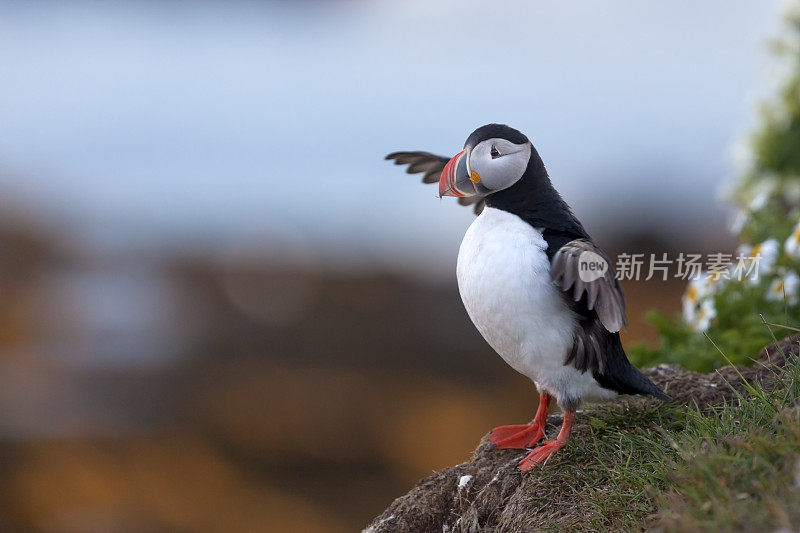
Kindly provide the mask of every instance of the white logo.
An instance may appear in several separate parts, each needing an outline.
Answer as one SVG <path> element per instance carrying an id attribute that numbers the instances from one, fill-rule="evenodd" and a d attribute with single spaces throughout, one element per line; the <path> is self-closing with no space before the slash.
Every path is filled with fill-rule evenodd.
<path id="1" fill-rule="evenodd" d="M 588 283 L 603 277 L 608 270 L 609 266 L 606 260 L 598 254 L 588 250 L 582 252 L 578 259 L 578 263 L 579 277 L 583 282 Z"/>

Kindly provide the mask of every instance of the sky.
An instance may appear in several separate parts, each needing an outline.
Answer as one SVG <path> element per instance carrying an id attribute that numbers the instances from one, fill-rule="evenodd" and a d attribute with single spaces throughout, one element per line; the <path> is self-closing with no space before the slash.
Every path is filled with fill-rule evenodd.
<path id="1" fill-rule="evenodd" d="M 506 122 L 527 134 L 543 157 L 554 183 L 592 233 L 606 239 L 617 228 L 650 224 L 677 233 L 724 231 L 725 214 L 718 191 L 735 173 L 730 152 L 753 125 L 755 104 L 770 88 L 768 40 L 779 32 L 779 4 L 774 1 L 645 3 L 634 1 L 491 1 L 284 2 L 0 3 L 0 195 L 63 223 L 71 234 L 103 253 L 156 247 L 230 249 L 256 241 L 275 254 L 311 255 L 338 265 L 378 264 L 439 275 L 452 271 L 460 238 L 473 215 L 383 160 L 388 151 L 420 149 L 453 156 L 473 129 L 488 122 Z"/>

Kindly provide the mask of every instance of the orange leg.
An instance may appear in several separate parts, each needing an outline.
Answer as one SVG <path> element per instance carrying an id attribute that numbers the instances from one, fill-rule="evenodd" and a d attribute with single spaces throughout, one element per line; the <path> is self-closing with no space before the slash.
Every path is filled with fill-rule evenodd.
<path id="1" fill-rule="evenodd" d="M 548 413 L 551 397 L 547 392 L 542 392 L 539 399 L 539 403 L 533 424 L 510 425 L 494 428 L 490 433 L 490 440 L 493 446 L 502 449 L 522 449 L 534 446 L 544 437 L 544 428 Z"/>
<path id="2" fill-rule="evenodd" d="M 562 427 L 555 441 L 547 441 L 540 446 L 534 449 L 531 453 L 521 460 L 518 466 L 519 470 L 525 472 L 530 470 L 547 459 L 552 454 L 564 446 L 570 437 L 571 429 L 576 415 L 575 411 L 565 411 L 563 417 L 563 422 Z"/>

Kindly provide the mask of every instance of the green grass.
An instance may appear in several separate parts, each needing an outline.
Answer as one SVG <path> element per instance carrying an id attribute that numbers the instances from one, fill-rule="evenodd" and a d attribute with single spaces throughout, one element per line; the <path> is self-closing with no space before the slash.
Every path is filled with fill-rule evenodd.
<path id="1" fill-rule="evenodd" d="M 766 390 L 760 385 L 750 385 L 746 395 L 739 395 L 729 404 L 703 410 L 649 402 L 635 405 L 611 405 L 592 410 L 588 427 L 581 428 L 567 447 L 527 481 L 528 502 L 535 511 L 510 529 L 525 529 L 532 524 L 555 530 L 571 529 L 590 530 L 636 530 L 657 526 L 670 532 L 713 529 L 759 531 L 800 525 L 800 409 L 795 405 L 800 394 L 797 363 L 777 371 L 780 382 L 773 390 Z"/>

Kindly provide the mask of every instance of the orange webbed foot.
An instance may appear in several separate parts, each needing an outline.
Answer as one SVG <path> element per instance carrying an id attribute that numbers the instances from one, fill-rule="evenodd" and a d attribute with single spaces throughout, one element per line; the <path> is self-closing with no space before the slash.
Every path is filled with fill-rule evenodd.
<path id="1" fill-rule="evenodd" d="M 489 439 L 492 444 L 492 448 L 507 449 L 523 449 L 532 447 L 538 443 L 544 436 L 544 428 L 551 399 L 550 395 L 546 392 L 542 392 L 534 421 L 530 424 L 507 425 L 494 428 L 490 433 Z"/>
<path id="2" fill-rule="evenodd" d="M 533 447 L 544 437 L 543 424 L 532 424 L 508 425 L 495 428 L 490 432 L 489 438 L 492 446 L 501 449 L 523 449 Z"/>
<path id="3" fill-rule="evenodd" d="M 537 465 L 542 463 L 555 452 L 563 447 L 569 439 L 572 427 L 575 417 L 575 411 L 565 411 L 563 420 L 562 427 L 556 440 L 544 442 L 544 443 L 530 452 L 527 456 L 522 459 L 518 465 L 518 469 L 523 472 L 531 471 Z"/>
<path id="4" fill-rule="evenodd" d="M 552 441 L 548 441 L 533 450 L 533 451 L 520 461 L 518 468 L 520 471 L 525 472 L 532 470 L 535 466 L 543 462 L 555 452 L 563 447 L 565 443 L 556 440 Z"/>

